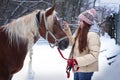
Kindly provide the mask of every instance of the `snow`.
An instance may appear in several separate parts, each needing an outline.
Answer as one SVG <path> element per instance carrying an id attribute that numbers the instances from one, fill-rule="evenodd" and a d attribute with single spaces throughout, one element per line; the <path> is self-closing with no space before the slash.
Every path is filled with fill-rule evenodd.
<path id="1" fill-rule="evenodd" d="M 120 80 L 119 77 L 120 71 L 119 66 L 120 68 L 120 54 L 119 56 L 120 52 L 119 49 L 120 51 L 120 46 L 119 46 L 115 44 L 115 40 L 114 39 L 110 39 L 110 38 L 106 33 L 106 35 L 101 37 L 101 50 L 99 50 L 104 52 L 100 52 L 99 59 L 99 71 L 94 73 L 93 78 L 93 80 Z M 109 60 L 106 59 L 109 57 L 114 56 L 115 55 L 119 55 L 117 56 L 116 57 Z M 114 62 L 110 65 L 107 64 L 109 63 L 111 63 L 109 62 Z"/>
<path id="2" fill-rule="evenodd" d="M 40 41 L 35 44 L 33 48 L 34 51 L 32 64 L 30 67 L 29 60 L 28 54 L 26 57 L 23 68 L 19 72 L 15 74 L 12 80 L 73 80 L 73 74 L 71 70 L 71 75 L 69 79 L 67 79 L 66 72 L 65 73 L 66 67 L 66 61 L 60 56 L 59 52 L 58 52 L 56 47 L 54 48 L 50 48 L 49 43 L 48 45 L 47 41 Z M 102 36 L 100 37 L 101 41 L 101 46 L 99 58 L 99 71 L 94 73 L 92 80 L 120 80 L 119 78 L 120 70 L 120 54 L 119 56 L 120 50 L 120 46 L 119 46 L 115 44 L 115 40 L 110 38 L 107 34 L 104 36 Z M 70 52 L 70 46 L 69 48 L 63 51 L 62 52 L 66 58 L 67 58 Z M 115 56 L 113 55 L 117 55 L 117 56 L 109 60 L 107 60 L 108 57 Z M 114 62 L 110 65 L 107 64 L 111 62 Z"/>

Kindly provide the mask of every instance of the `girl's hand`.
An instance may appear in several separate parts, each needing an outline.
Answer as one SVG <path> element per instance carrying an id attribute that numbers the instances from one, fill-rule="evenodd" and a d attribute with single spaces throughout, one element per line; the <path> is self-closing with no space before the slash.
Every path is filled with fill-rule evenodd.
<path id="1" fill-rule="evenodd" d="M 66 34 L 68 37 L 71 45 L 73 45 L 73 40 L 71 30 L 67 22 L 65 21 L 63 21 L 64 27 L 63 29 Z"/>
<path id="2" fill-rule="evenodd" d="M 64 28 L 66 31 L 69 27 L 68 28 L 68 24 L 65 20 L 64 22 L 63 20 Z"/>
<path id="3" fill-rule="evenodd" d="M 67 22 L 65 21 L 63 21 L 64 26 L 63 30 L 64 30 L 66 34 L 70 29 Z"/>

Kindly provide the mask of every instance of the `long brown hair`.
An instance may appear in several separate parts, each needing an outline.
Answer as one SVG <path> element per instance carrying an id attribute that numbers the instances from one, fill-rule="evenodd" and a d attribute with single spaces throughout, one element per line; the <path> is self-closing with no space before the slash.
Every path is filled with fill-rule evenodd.
<path id="1" fill-rule="evenodd" d="M 79 52 L 83 52 L 84 49 L 85 51 L 87 44 L 87 35 L 90 28 L 90 25 L 83 21 L 83 25 L 84 23 L 83 28 L 80 28 L 79 26 L 75 39 L 75 43 L 76 41 L 77 38 L 78 40 L 78 46 Z"/>

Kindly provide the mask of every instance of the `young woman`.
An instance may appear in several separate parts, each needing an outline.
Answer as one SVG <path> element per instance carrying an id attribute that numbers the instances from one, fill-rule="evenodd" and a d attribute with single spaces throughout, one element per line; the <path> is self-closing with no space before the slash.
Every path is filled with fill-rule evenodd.
<path id="1" fill-rule="evenodd" d="M 74 39 L 71 33 L 70 29 L 67 22 L 65 20 L 64 23 L 64 30 L 67 35 L 69 38 L 69 40 L 72 46 L 71 54 L 70 54 L 68 62 L 69 63 L 73 61 L 74 61 L 74 65 L 76 66 L 72 67 L 73 68 L 74 76 L 74 80 L 91 80 L 92 76 L 95 71 L 98 71 L 98 59 L 100 47 L 100 39 L 97 33 L 96 32 L 96 31 L 90 29 L 98 26 L 94 25 L 94 17 L 96 12 L 95 9 L 91 8 L 93 9 L 87 10 L 81 13 L 78 17 L 78 22 L 79 26 L 77 30 L 76 29 L 76 33 Z"/>

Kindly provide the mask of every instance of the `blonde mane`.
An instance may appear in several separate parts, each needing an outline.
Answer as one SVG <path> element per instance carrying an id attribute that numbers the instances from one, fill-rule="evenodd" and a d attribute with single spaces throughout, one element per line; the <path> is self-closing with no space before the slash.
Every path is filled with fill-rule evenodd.
<path id="1" fill-rule="evenodd" d="M 29 14 L 19 18 L 1 27 L 4 27 L 4 29 L 10 40 L 9 41 L 9 42 L 12 46 L 12 42 L 13 44 L 16 40 L 16 42 L 19 47 L 19 43 L 18 38 L 21 38 L 25 43 L 27 39 L 29 42 L 28 44 L 32 45 L 34 41 L 34 36 L 37 36 L 38 34 L 38 30 L 36 18 L 36 14 L 41 10 L 37 10 L 33 11 L 33 12 Z"/>

